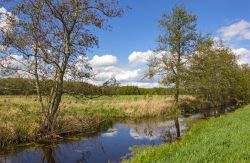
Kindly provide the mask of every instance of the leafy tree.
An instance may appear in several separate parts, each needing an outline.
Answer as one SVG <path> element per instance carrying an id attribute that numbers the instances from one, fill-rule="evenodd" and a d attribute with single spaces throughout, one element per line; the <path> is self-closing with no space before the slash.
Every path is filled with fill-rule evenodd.
<path id="1" fill-rule="evenodd" d="M 190 58 L 189 67 L 187 73 L 186 82 L 185 84 L 190 93 L 197 97 L 205 102 L 215 106 L 227 104 L 231 104 L 237 97 L 236 88 L 237 90 L 238 80 L 239 80 L 237 76 L 241 73 L 239 68 L 235 54 L 228 48 L 227 48 L 222 45 L 218 45 L 220 46 L 215 45 L 212 39 L 200 39 L 199 44 L 197 50 Z"/>
<path id="2" fill-rule="evenodd" d="M 249 85 L 250 77 L 250 67 L 247 65 L 240 65 L 238 71 L 237 69 L 237 73 L 235 75 L 235 83 L 236 83 L 234 87 L 235 91 L 234 90 L 234 95 L 237 102 L 241 104 L 249 103 L 250 101 L 250 83 Z"/>
<path id="3" fill-rule="evenodd" d="M 149 70 L 146 76 L 152 77 L 155 75 L 159 75 L 161 78 L 161 82 L 166 85 L 175 86 L 175 102 L 177 105 L 179 101 L 179 97 L 182 81 L 184 80 L 182 75 L 184 70 L 185 64 L 185 60 L 186 56 L 190 55 L 195 49 L 196 39 L 197 34 L 196 33 L 196 16 L 192 14 L 187 12 L 183 6 L 177 6 L 173 8 L 172 13 L 168 14 L 164 13 L 159 23 L 162 32 L 158 39 L 159 47 L 156 51 L 156 53 L 162 56 L 157 55 L 149 60 Z"/>
<path id="4" fill-rule="evenodd" d="M 56 117 L 64 90 L 64 79 L 82 80 L 91 77 L 91 69 L 88 64 L 85 56 L 88 49 L 98 45 L 98 38 L 92 32 L 94 28 L 103 29 L 107 29 L 106 23 L 109 18 L 121 16 L 124 10 L 118 7 L 118 1 L 90 0 L 71 0 L 73 1 L 63 0 L 59 1 L 55 0 L 23 0 L 18 2 L 10 16 L 6 14 L 11 25 L 11 29 L 1 33 L 0 44 L 5 46 L 6 50 L 1 52 L 0 60 L 1 70 L 5 70 L 12 73 L 18 73 L 23 72 L 22 76 L 32 77 L 35 82 L 37 93 L 44 119 L 44 123 L 41 131 L 46 133 L 53 131 L 55 125 Z M 50 81 L 49 86 L 49 90 L 46 101 L 44 98 L 42 88 L 47 81 Z M 13 57 L 13 52 L 18 55 Z"/>

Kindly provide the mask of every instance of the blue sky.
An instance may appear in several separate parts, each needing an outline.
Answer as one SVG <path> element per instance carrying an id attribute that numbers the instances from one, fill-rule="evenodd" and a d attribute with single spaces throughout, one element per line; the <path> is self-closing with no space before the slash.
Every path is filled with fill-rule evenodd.
<path id="1" fill-rule="evenodd" d="M 132 9 L 126 12 L 122 18 L 117 18 L 109 22 L 113 28 L 111 32 L 99 32 L 98 35 L 100 39 L 100 48 L 92 50 L 92 55 L 95 54 L 101 55 L 106 54 L 111 54 L 115 55 L 119 57 L 121 62 L 125 63 L 129 54 L 134 51 L 144 51 L 156 48 L 157 44 L 156 43 L 157 36 L 159 33 L 158 25 L 158 21 L 161 16 L 163 12 L 167 12 L 171 11 L 172 7 L 177 4 L 181 4 L 185 6 L 187 10 L 198 16 L 197 26 L 199 31 L 203 33 L 212 33 L 215 37 L 218 33 L 217 32 L 220 27 L 229 25 L 243 19 L 250 22 L 250 16 L 249 12 L 250 0 L 178 0 L 123 0 L 121 5 L 129 5 Z M 250 47 L 246 41 L 245 46 Z"/>
<path id="2" fill-rule="evenodd" d="M 175 5 L 184 5 L 188 11 L 198 16 L 197 23 L 197 30 L 203 34 L 210 33 L 214 39 L 222 39 L 226 45 L 230 47 L 238 58 L 238 62 L 241 64 L 250 64 L 250 13 L 249 15 L 250 0 L 167 0 L 121 0 L 121 6 L 130 6 L 131 8 L 120 18 L 116 18 L 109 21 L 109 23 L 112 27 L 112 31 L 95 31 L 95 33 L 99 38 L 99 48 L 95 48 L 90 50 L 87 55 L 89 61 L 94 70 L 95 78 L 89 82 L 96 84 L 101 84 L 110 78 L 115 77 L 123 85 L 133 85 L 141 87 L 159 87 L 158 78 L 148 79 L 143 79 L 144 75 L 147 70 L 147 60 L 153 55 L 152 50 L 156 49 L 157 45 L 156 41 L 159 34 L 158 21 L 164 12 L 170 12 Z M 6 11 L 4 10 L 11 6 L 0 6 L 0 11 Z M 2 24 L 0 23 L 0 29 Z"/>
<path id="3" fill-rule="evenodd" d="M 123 17 L 114 19 L 109 22 L 113 28 L 112 31 L 102 31 L 96 32 L 100 40 L 100 47 L 94 49 L 88 54 L 91 64 L 98 73 L 95 83 L 101 83 L 111 77 L 115 77 L 124 85 L 136 85 L 140 87 L 151 87 L 160 86 L 157 78 L 149 80 L 142 79 L 147 67 L 147 58 L 152 55 L 152 51 L 157 47 L 156 39 L 159 34 L 158 21 L 161 17 L 162 13 L 166 12 L 170 12 L 175 5 L 184 5 L 188 11 L 198 16 L 197 23 L 197 27 L 198 31 L 204 34 L 209 33 L 216 39 L 221 38 L 224 42 L 224 43 L 232 49 L 239 58 L 239 63 L 244 64 L 250 64 L 250 16 L 249 11 L 250 1 L 248 0 L 197 0 L 123 0 L 122 5 L 129 5 L 132 10 L 127 11 Z"/>

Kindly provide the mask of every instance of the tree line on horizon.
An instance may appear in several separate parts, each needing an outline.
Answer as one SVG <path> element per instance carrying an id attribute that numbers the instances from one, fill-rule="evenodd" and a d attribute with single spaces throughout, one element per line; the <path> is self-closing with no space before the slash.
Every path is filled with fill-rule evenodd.
<path id="1" fill-rule="evenodd" d="M 132 86 L 106 85 L 99 86 L 95 85 L 85 82 L 70 81 L 66 81 L 64 85 L 64 94 L 77 96 L 81 96 L 85 97 L 94 98 L 97 96 L 103 96 L 126 95 L 173 95 L 174 91 L 173 88 L 140 88 L 136 86 Z M 25 78 L 0 78 L 0 95 L 22 95 L 27 96 L 32 95 L 36 95 L 36 88 L 33 83 L 34 83 L 34 80 Z M 49 85 L 50 81 L 45 81 L 44 84 L 42 92 L 44 93 L 44 95 L 48 94 L 50 86 Z"/>

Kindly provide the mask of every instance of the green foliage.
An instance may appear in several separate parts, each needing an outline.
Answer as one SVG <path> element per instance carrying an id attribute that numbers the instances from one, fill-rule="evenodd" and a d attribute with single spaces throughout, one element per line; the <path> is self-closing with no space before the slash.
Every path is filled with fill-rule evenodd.
<path id="1" fill-rule="evenodd" d="M 250 117 L 250 106 L 247 106 L 241 109 L 240 109 L 233 113 L 217 118 L 207 120 L 199 121 L 192 128 L 183 138 L 182 140 L 175 142 L 171 144 L 163 144 L 157 147 L 152 147 L 147 149 L 143 152 L 141 152 L 132 158 L 131 162 L 141 162 L 145 163 L 150 162 L 188 162 L 192 163 L 205 162 L 250 162 L 250 143 L 249 139 L 250 131 L 250 126 L 248 125 L 250 122 L 249 115 Z"/>
<path id="2" fill-rule="evenodd" d="M 250 77 L 250 67 L 244 65 L 237 69 L 235 80 L 236 84 L 234 86 L 234 92 L 235 96 L 240 103 L 249 103 L 250 101 L 250 83 L 249 85 Z"/>
<path id="3" fill-rule="evenodd" d="M 157 55 L 149 59 L 149 70 L 146 76 L 152 77 L 156 75 L 160 75 L 162 84 L 173 86 L 175 87 L 175 101 L 177 104 L 180 92 L 180 87 L 183 80 L 183 71 L 185 67 L 185 57 L 191 54 L 195 49 L 197 32 L 196 34 L 196 16 L 192 14 L 187 12 L 183 6 L 175 6 L 170 14 L 164 13 L 159 23 L 161 29 L 161 33 L 158 40 L 159 47 L 156 51 L 156 53 L 161 55 L 160 57 Z"/>
<path id="4" fill-rule="evenodd" d="M 236 56 L 230 49 L 223 46 L 216 47 L 211 39 L 205 39 L 200 42 L 198 46 L 197 50 L 189 59 L 189 66 L 186 72 L 186 83 L 185 81 L 186 90 L 191 94 L 195 96 L 200 100 L 214 106 L 223 105 L 230 105 L 239 103 L 239 101 L 246 101 L 249 97 L 249 84 L 246 82 L 250 80 L 249 73 L 246 72 L 250 70 L 247 67 L 243 68 L 237 64 Z"/>
<path id="5" fill-rule="evenodd" d="M 27 79 L 18 78 L 12 79 L 14 78 L 3 78 L 1 79 L 0 80 L 0 95 L 18 95 L 35 94 L 36 92 L 35 88 L 31 82 L 31 80 Z"/>
<path id="6" fill-rule="evenodd" d="M 191 13 L 188 13 L 184 6 L 175 6 L 170 14 L 166 13 L 163 14 L 162 18 L 159 22 L 160 27 L 162 31 L 162 34 L 160 35 L 158 40 L 159 44 L 159 50 L 164 50 L 169 51 L 172 53 L 178 53 L 176 54 L 171 54 L 181 56 L 185 55 L 189 55 L 194 49 L 194 47 L 196 39 L 196 20 L 197 20 L 196 16 Z M 173 62 L 178 62 L 178 58 L 175 58 L 177 59 Z"/>

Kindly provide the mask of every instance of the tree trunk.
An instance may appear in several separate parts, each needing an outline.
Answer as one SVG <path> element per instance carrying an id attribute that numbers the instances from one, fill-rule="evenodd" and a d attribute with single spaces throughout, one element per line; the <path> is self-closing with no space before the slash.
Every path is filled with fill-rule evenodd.
<path id="1" fill-rule="evenodd" d="M 34 57 L 35 61 L 34 63 L 35 65 L 34 70 L 35 80 L 37 95 L 41 108 L 42 113 L 45 114 L 45 110 L 43 102 L 43 100 L 40 87 L 40 81 L 38 73 L 38 60 L 37 55 L 38 51 L 38 47 L 36 45 L 35 49 L 35 53 Z"/>
<path id="2" fill-rule="evenodd" d="M 49 113 L 46 118 L 45 122 L 44 127 L 45 132 L 53 132 L 54 128 L 55 118 L 56 120 L 56 115 L 57 111 L 58 111 L 62 96 L 63 92 L 63 77 L 61 74 L 61 76 L 58 80 L 60 81 L 57 81 L 55 92 L 53 94 L 51 102 L 49 108 Z"/>
<path id="3" fill-rule="evenodd" d="M 175 85 L 176 89 L 175 96 L 175 103 L 178 107 L 179 102 L 179 98 L 180 90 L 179 91 L 180 87 L 180 76 L 181 62 L 181 53 L 180 46 L 179 44 L 178 57 L 176 68 L 176 80 Z"/>
<path id="4" fill-rule="evenodd" d="M 179 81 L 176 81 L 176 88 L 174 89 L 176 89 L 174 102 L 175 102 L 176 105 L 180 104 L 179 103 L 179 92 L 180 94 L 179 89 Z"/>

